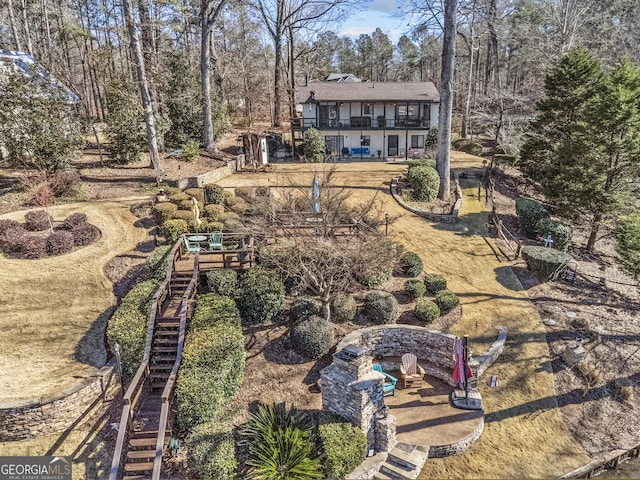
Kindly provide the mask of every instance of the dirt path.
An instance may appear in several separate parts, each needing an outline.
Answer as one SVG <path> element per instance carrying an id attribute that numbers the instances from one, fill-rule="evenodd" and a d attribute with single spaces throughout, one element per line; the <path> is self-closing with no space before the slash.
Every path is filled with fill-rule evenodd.
<path id="1" fill-rule="evenodd" d="M 124 200 L 61 205 L 50 208 L 50 212 L 56 221 L 62 220 L 75 211 L 86 213 L 89 221 L 101 229 L 102 237 L 92 245 L 61 256 L 34 260 L 11 259 L 0 256 L 0 329 L 3 333 L 0 358 L 0 402 L 19 400 L 48 395 L 70 386 L 105 363 L 104 328 L 109 314 L 116 301 L 112 285 L 102 270 L 111 258 L 134 248 L 147 237 L 146 229 L 134 226 L 137 220 L 130 210 L 132 206 L 149 199 L 140 197 Z M 9 213 L 1 217 L 23 221 L 25 211 Z"/>
<path id="2" fill-rule="evenodd" d="M 487 210 L 477 198 L 477 187 L 465 188 L 460 222 L 453 226 L 435 224 L 411 214 L 400 207 L 388 193 L 388 184 L 391 178 L 407 167 L 382 163 L 350 163 L 340 165 L 339 181 L 354 187 L 353 199 L 366 199 L 376 192 L 390 214 L 402 214 L 401 218 L 389 228 L 389 234 L 423 257 L 426 271 L 445 274 L 451 289 L 461 297 L 463 317 L 451 330 L 458 335 L 469 334 L 472 349 L 478 353 L 484 352 L 496 337 L 496 325 L 508 326 L 508 341 L 503 355 L 482 377 L 480 383 L 486 415 L 486 429 L 478 441 L 465 455 L 427 462 L 420 478 L 510 478 L 558 476 L 590 461 L 568 432 L 559 415 L 555 398 L 549 351 L 539 315 L 509 267 L 497 258 L 492 240 L 486 237 Z M 283 177 L 293 177 L 310 185 L 313 174 L 309 165 L 277 165 L 269 176 L 252 174 L 234 175 L 223 180 L 224 186 L 282 184 Z M 479 159 L 456 154 L 453 168 L 481 167 Z M 491 374 L 498 375 L 501 382 L 499 388 L 491 389 L 487 386 Z"/>

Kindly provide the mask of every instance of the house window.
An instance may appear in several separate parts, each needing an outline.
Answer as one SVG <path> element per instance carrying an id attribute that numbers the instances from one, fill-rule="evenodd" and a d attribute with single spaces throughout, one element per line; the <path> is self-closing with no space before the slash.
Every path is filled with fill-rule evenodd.
<path id="1" fill-rule="evenodd" d="M 371 110 L 371 104 L 366 103 L 364 104 L 363 105 L 363 114 L 365 115 L 369 115 L 372 113 Z"/>
<path id="2" fill-rule="evenodd" d="M 363 146 L 370 146 L 370 136 L 368 135 L 362 135 L 360 138 L 360 145 Z"/>
<path id="3" fill-rule="evenodd" d="M 344 145 L 344 136 L 324 136 L 326 153 L 334 156 L 340 154 Z"/>
<path id="4" fill-rule="evenodd" d="M 411 135 L 411 148 L 414 149 L 420 149 L 424 148 L 424 135 Z"/>
<path id="5" fill-rule="evenodd" d="M 407 108 L 407 116 L 411 118 L 417 118 L 419 117 L 419 113 L 420 107 L 419 109 L 419 104 L 409 104 Z"/>

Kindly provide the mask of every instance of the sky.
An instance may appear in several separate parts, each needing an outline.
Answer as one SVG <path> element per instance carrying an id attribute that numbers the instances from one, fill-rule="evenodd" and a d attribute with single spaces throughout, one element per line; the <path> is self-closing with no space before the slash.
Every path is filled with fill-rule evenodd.
<path id="1" fill-rule="evenodd" d="M 361 34 L 370 34 L 378 27 L 389 36 L 390 40 L 395 44 L 402 35 L 407 32 L 408 28 L 406 19 L 393 18 L 392 15 L 397 12 L 396 0 L 374 0 L 366 4 L 366 10 L 356 12 L 350 17 L 345 22 L 336 32 L 340 36 L 348 36 L 354 39 Z"/>

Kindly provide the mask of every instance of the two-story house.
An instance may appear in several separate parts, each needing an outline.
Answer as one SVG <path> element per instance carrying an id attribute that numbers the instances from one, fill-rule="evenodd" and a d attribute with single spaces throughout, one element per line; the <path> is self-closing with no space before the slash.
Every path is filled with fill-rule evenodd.
<path id="1" fill-rule="evenodd" d="M 336 156 L 361 158 L 370 157 L 378 158 L 399 157 L 404 158 L 421 155 L 430 129 L 438 127 L 439 93 L 432 82 L 384 82 L 314 82 L 297 89 L 297 117 L 292 122 L 292 131 L 295 145 L 303 141 L 305 130 L 314 127 L 323 133 L 328 154 Z"/>

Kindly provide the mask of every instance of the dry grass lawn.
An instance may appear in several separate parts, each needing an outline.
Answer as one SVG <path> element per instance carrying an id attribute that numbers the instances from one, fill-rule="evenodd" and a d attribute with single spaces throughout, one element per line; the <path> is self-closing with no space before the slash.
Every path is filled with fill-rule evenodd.
<path id="1" fill-rule="evenodd" d="M 105 363 L 104 329 L 108 315 L 116 300 L 111 283 L 102 270 L 109 260 L 120 253 L 131 250 L 148 236 L 145 229 L 134 226 L 137 219 L 130 211 L 131 207 L 144 199 L 139 198 L 128 200 L 59 205 L 51 208 L 50 212 L 57 222 L 76 212 L 86 213 L 88 220 L 101 230 L 102 236 L 91 245 L 60 256 L 33 260 L 10 259 L 0 255 L 0 289 L 3 293 L 0 302 L 0 329 L 3 333 L 0 342 L 0 402 L 21 400 L 53 394 L 72 385 L 93 372 Z M 1 216 L 20 221 L 24 220 L 24 210 Z"/>
<path id="2" fill-rule="evenodd" d="M 340 164 L 338 181 L 353 188 L 353 200 L 364 200 L 377 193 L 390 215 L 403 215 L 389 228 L 389 234 L 423 258 L 426 271 L 445 274 L 450 288 L 462 298 L 462 319 L 451 328 L 451 333 L 470 336 L 471 347 L 477 354 L 485 351 L 495 338 L 497 325 L 508 326 L 508 340 L 503 356 L 480 378 L 480 387 L 484 400 L 486 428 L 478 442 L 464 455 L 426 462 L 420 478 L 537 478 L 558 476 L 588 462 L 588 458 L 568 432 L 559 415 L 555 396 L 549 351 L 540 317 L 509 267 L 496 254 L 497 250 L 486 234 L 487 212 L 483 203 L 477 200 L 477 185 L 463 183 L 464 197 L 459 223 L 452 226 L 435 224 L 417 217 L 399 207 L 388 193 L 389 180 L 403 170 L 405 166 L 382 163 L 356 163 Z M 221 182 L 226 188 L 248 185 L 288 185 L 292 179 L 297 185 L 311 185 L 314 167 L 321 171 L 323 166 L 282 164 L 274 166 L 273 171 L 267 174 L 247 173 L 228 177 Z M 453 168 L 481 167 L 480 158 L 456 153 Z M 500 387 L 488 388 L 488 381 L 494 373 L 500 377 Z M 267 396 L 272 397 L 277 393 L 265 386 Z M 296 402 L 299 408 L 315 407 Z"/>

